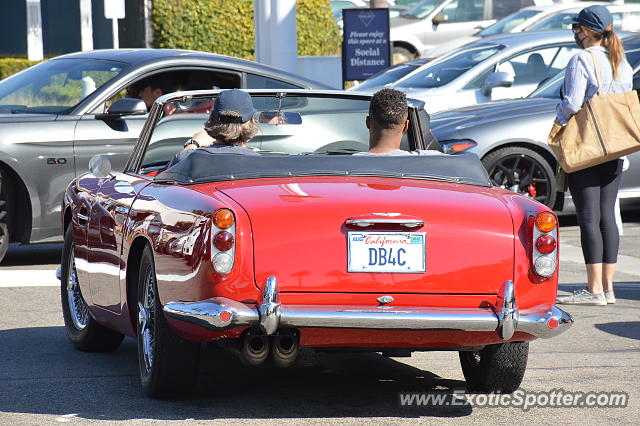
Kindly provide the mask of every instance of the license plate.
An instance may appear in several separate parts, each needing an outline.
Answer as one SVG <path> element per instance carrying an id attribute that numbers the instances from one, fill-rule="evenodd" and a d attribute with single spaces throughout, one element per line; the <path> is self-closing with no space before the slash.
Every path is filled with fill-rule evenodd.
<path id="1" fill-rule="evenodd" d="M 398 273 L 415 273 L 426 272 L 426 245 L 424 232 L 348 232 L 348 272 L 375 272 Z"/>

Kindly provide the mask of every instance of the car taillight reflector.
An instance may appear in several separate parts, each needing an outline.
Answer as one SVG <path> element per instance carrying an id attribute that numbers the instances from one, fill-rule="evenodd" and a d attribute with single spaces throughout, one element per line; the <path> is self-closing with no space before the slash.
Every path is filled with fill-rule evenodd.
<path id="1" fill-rule="evenodd" d="M 230 250 L 233 246 L 234 238 L 232 234 L 226 231 L 220 231 L 215 234 L 213 243 L 216 248 L 222 251 L 226 251 Z"/>
<path id="2" fill-rule="evenodd" d="M 214 223 L 218 228 L 223 229 L 227 229 L 231 227 L 234 223 L 234 217 L 232 212 L 228 209 L 221 209 L 215 212 L 214 219 Z"/>
<path id="3" fill-rule="evenodd" d="M 220 320 L 226 323 L 230 321 L 232 316 L 230 312 L 228 311 L 221 311 L 219 315 Z"/>
<path id="4" fill-rule="evenodd" d="M 549 232 L 556 228 L 557 224 L 557 220 L 555 215 L 551 212 L 546 211 L 541 213 L 536 216 L 535 221 L 536 226 L 540 231 L 545 232 Z"/>
<path id="5" fill-rule="evenodd" d="M 548 254 L 553 252 L 556 248 L 557 244 L 556 239 L 552 236 L 548 234 L 543 234 L 536 239 L 536 247 L 539 252 L 543 254 Z"/>
<path id="6" fill-rule="evenodd" d="M 559 323 L 557 319 L 555 318 L 549 318 L 547 321 L 547 327 L 550 329 L 556 329 L 559 325 Z"/>

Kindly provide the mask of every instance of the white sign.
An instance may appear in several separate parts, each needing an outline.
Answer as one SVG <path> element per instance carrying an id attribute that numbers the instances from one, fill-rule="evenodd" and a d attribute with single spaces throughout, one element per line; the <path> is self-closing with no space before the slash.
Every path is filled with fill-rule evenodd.
<path id="1" fill-rule="evenodd" d="M 125 18 L 125 0 L 104 0 L 104 13 L 106 19 L 121 19 Z"/>
<path id="2" fill-rule="evenodd" d="M 348 232 L 348 272 L 375 272 L 398 273 L 420 273 L 426 271 L 426 253 L 425 232 Z"/>

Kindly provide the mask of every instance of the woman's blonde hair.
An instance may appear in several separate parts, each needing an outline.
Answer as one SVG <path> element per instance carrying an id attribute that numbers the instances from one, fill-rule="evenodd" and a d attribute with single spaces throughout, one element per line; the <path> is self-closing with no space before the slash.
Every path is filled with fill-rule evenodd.
<path id="1" fill-rule="evenodd" d="M 230 145 L 237 145 L 246 143 L 254 137 L 259 132 L 259 127 L 254 118 L 244 123 L 240 122 L 241 115 L 234 111 L 222 111 L 219 115 L 219 120 L 215 121 L 207 121 L 205 131 L 218 142 Z"/>
<path id="2" fill-rule="evenodd" d="M 580 24 L 581 31 L 597 40 L 602 40 L 602 46 L 608 50 L 609 56 L 609 60 L 612 66 L 614 79 L 618 77 L 618 69 L 619 65 L 625 56 L 621 40 L 614 31 L 612 25 L 608 26 L 602 34 Z"/>

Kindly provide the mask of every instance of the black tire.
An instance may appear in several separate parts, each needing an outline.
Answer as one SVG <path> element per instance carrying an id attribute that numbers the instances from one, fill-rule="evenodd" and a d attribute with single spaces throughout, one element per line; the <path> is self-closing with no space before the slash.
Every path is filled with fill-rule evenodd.
<path id="1" fill-rule="evenodd" d="M 7 193 L 9 185 L 5 173 L 0 170 L 0 261 L 1 263 L 7 252 L 10 240 L 8 224 L 8 215 L 7 210 L 8 206 L 7 201 L 9 198 Z"/>
<path id="2" fill-rule="evenodd" d="M 398 46 L 394 46 L 392 50 L 392 65 L 394 65 L 412 60 L 416 59 L 416 55 L 407 48 Z"/>
<path id="3" fill-rule="evenodd" d="M 147 245 L 143 251 L 140 262 L 138 282 L 137 313 L 137 335 L 139 367 L 142 386 L 145 393 L 150 397 L 159 398 L 179 397 L 191 393 L 196 378 L 200 348 L 199 342 L 186 341 L 173 333 L 166 322 L 158 296 L 154 261 L 151 248 Z"/>
<path id="4" fill-rule="evenodd" d="M 489 345 L 480 351 L 459 351 L 460 361 L 464 376 L 467 382 L 467 386 L 470 391 L 513 393 L 520 385 L 525 373 L 528 357 L 529 346 L 528 342 L 509 342 L 500 344 Z"/>
<path id="5" fill-rule="evenodd" d="M 555 174 L 550 164 L 543 156 L 531 149 L 522 147 L 513 146 L 498 149 L 485 156 L 482 161 L 492 181 L 496 185 L 530 197 L 552 208 L 554 206 L 557 194 Z"/>
<path id="6" fill-rule="evenodd" d="M 61 301 L 65 326 L 68 338 L 78 350 L 93 352 L 107 352 L 115 350 L 120 344 L 124 338 L 123 334 L 107 328 L 97 322 L 91 315 L 82 295 L 75 268 L 74 247 L 72 233 L 72 225 L 70 225 L 65 234 L 61 263 Z"/>

